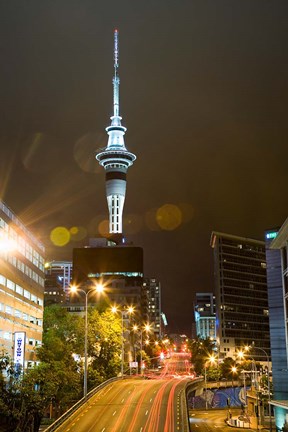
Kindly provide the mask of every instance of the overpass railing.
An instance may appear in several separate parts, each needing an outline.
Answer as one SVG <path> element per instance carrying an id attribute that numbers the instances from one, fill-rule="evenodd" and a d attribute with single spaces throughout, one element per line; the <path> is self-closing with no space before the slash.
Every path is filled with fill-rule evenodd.
<path id="1" fill-rule="evenodd" d="M 115 377 L 105 381 L 93 389 L 88 393 L 86 397 L 84 397 L 77 402 L 68 410 L 60 417 L 47 428 L 46 427 L 45 432 L 52 432 L 56 430 L 60 426 L 74 413 L 92 397 L 103 388 L 113 382 L 124 379 L 121 377 Z"/>

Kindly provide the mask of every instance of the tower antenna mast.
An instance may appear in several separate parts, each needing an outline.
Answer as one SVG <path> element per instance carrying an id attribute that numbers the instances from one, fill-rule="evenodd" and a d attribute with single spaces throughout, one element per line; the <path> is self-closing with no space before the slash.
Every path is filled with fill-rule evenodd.
<path id="1" fill-rule="evenodd" d="M 118 31 L 119 30 L 115 29 L 114 34 L 114 67 L 113 88 L 113 111 L 114 117 L 120 116 L 119 115 L 119 93 L 120 79 L 118 75 L 119 59 L 118 37 Z"/>
<path id="2" fill-rule="evenodd" d="M 106 174 L 106 195 L 109 213 L 109 233 L 115 235 L 122 237 L 122 225 L 123 213 L 126 191 L 126 176 L 128 168 L 132 165 L 136 158 L 134 154 L 128 151 L 125 145 L 124 138 L 126 128 L 121 123 L 121 118 L 119 110 L 119 93 L 120 79 L 118 74 L 119 62 L 118 35 L 118 30 L 114 29 L 114 74 L 112 82 L 113 86 L 113 114 L 111 117 L 111 125 L 106 128 L 108 136 L 108 143 L 105 149 L 99 152 L 96 157 L 100 165 L 104 167 Z"/>

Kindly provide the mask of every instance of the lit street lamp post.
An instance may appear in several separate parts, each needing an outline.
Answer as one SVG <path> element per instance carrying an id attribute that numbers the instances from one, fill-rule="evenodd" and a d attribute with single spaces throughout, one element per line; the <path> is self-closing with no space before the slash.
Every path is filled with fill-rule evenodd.
<path id="1" fill-rule="evenodd" d="M 257 349 L 261 351 L 265 354 L 267 361 L 267 366 L 268 370 L 267 371 L 268 377 L 268 381 L 267 385 L 268 389 L 268 404 L 269 422 L 269 431 L 272 432 L 272 423 L 271 410 L 271 406 L 270 401 L 271 403 L 270 384 L 270 364 L 269 357 L 267 353 L 263 348 L 255 346 L 253 342 L 251 349 L 252 348 L 253 350 L 253 348 Z"/>
<path id="2" fill-rule="evenodd" d="M 207 367 L 205 362 L 204 368 L 204 372 L 205 386 L 205 402 L 206 410 L 208 409 L 207 400 Z"/>
<path id="3" fill-rule="evenodd" d="M 115 313 L 121 313 L 121 322 L 122 334 L 121 353 L 121 375 L 122 379 L 124 375 L 124 315 L 128 314 L 130 315 L 134 312 L 134 308 L 133 306 L 129 306 L 126 310 L 119 310 L 117 306 L 113 306 L 112 308 L 112 312 Z"/>
<path id="4" fill-rule="evenodd" d="M 103 285 L 99 284 L 93 288 L 87 291 L 78 287 L 74 285 L 70 287 L 70 292 L 75 293 L 79 292 L 85 295 L 85 325 L 84 346 L 84 376 L 83 393 L 85 399 L 87 395 L 87 385 L 88 363 L 88 297 L 91 292 L 95 293 L 96 292 L 100 293 L 104 291 L 104 289 Z"/>
<path id="5" fill-rule="evenodd" d="M 205 402 L 206 410 L 208 409 L 207 394 L 207 363 L 210 362 L 210 364 L 214 364 L 216 363 L 216 359 L 214 355 L 212 355 L 214 354 L 210 355 L 208 359 L 204 364 L 204 372 L 205 390 Z"/>
<path id="6" fill-rule="evenodd" d="M 143 331 L 147 332 L 146 333 L 150 332 L 151 328 L 151 326 L 148 322 L 147 324 L 145 324 L 143 329 L 140 329 L 140 364 L 140 370 L 141 376 L 143 373 L 142 361 L 143 341 Z M 139 328 L 136 324 L 135 326 L 134 324 L 133 329 L 135 331 L 139 330 Z"/>

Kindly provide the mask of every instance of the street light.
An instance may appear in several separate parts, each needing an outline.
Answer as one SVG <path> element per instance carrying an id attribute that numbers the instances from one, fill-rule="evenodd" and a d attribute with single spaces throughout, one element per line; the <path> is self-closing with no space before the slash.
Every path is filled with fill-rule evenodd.
<path id="1" fill-rule="evenodd" d="M 113 306 L 111 309 L 113 314 L 114 313 L 119 313 L 121 314 L 122 330 L 122 336 L 121 355 L 121 375 L 122 379 L 124 375 L 124 315 L 130 315 L 134 313 L 134 309 L 136 309 L 132 306 L 127 307 L 129 308 L 123 310 L 119 310 L 117 306 Z"/>
<path id="2" fill-rule="evenodd" d="M 102 284 L 97 284 L 91 289 L 87 291 L 78 287 L 75 285 L 70 286 L 70 292 L 72 293 L 76 293 L 78 292 L 85 295 L 85 326 L 84 347 L 84 385 L 83 383 L 84 389 L 83 387 L 84 398 L 86 398 L 87 394 L 87 383 L 88 361 L 88 353 L 87 355 L 88 347 L 88 297 L 90 293 L 101 293 L 105 290 Z"/>
<path id="3" fill-rule="evenodd" d="M 236 366 L 232 366 L 231 370 L 232 374 L 232 388 L 234 388 L 234 381 L 233 383 L 234 374 L 237 373 L 237 367 Z"/>
<path id="4" fill-rule="evenodd" d="M 204 364 L 204 372 L 205 390 L 205 402 L 206 410 L 208 409 L 207 398 L 207 363 L 215 364 L 216 363 L 216 359 L 214 355 L 212 353 Z"/>
<path id="5" fill-rule="evenodd" d="M 147 323 L 142 327 L 144 328 L 140 328 L 136 325 L 133 326 L 133 329 L 136 333 L 139 329 L 140 335 L 140 366 L 141 376 L 143 371 L 142 363 L 142 359 L 143 341 L 143 332 L 144 330 L 147 334 L 148 333 L 151 331 L 151 325 L 148 323 Z M 148 344 L 146 343 L 147 341 L 146 339 L 145 344 L 147 345 L 149 344 L 149 340 L 148 339 Z"/>
<path id="6" fill-rule="evenodd" d="M 267 362 L 267 366 L 268 370 L 267 369 L 268 377 L 268 399 L 268 404 L 269 422 L 269 431 L 272 432 L 272 423 L 271 410 L 271 406 L 270 401 L 271 403 L 270 386 L 270 362 L 269 357 L 267 353 L 263 348 L 255 346 L 253 342 L 251 348 L 253 349 L 257 349 L 261 351 L 265 354 Z"/>

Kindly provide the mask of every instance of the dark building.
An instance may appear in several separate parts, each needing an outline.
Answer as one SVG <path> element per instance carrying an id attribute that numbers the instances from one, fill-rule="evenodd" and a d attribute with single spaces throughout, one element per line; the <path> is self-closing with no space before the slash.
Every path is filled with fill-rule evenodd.
<path id="1" fill-rule="evenodd" d="M 45 306 L 52 304 L 60 304 L 65 303 L 69 295 L 69 289 L 72 279 L 72 261 L 52 261 L 45 263 L 45 280 L 44 303 Z"/>
<path id="2" fill-rule="evenodd" d="M 114 246 L 75 248 L 73 251 L 73 283 L 79 286 L 86 286 L 94 283 L 103 283 L 105 287 L 105 292 L 107 295 L 107 300 L 111 305 L 115 304 L 123 306 L 128 306 L 133 305 L 141 320 L 146 321 L 148 317 L 148 310 L 147 293 L 143 286 L 143 250 L 141 247 L 129 246 L 120 246 L 116 245 Z M 89 302 L 94 302 L 91 296 Z"/>
<path id="3" fill-rule="evenodd" d="M 214 264 L 216 307 L 216 328 L 217 342 L 222 356 L 233 357 L 240 346 L 256 344 L 254 346 L 264 349 L 270 357 L 270 346 L 269 321 L 265 246 L 264 242 L 217 232 L 213 232 L 211 238 L 211 245 L 214 250 Z M 255 350 L 253 357 L 260 361 L 266 361 L 267 358 L 261 350 Z"/>
<path id="4" fill-rule="evenodd" d="M 271 350 L 273 378 L 273 401 L 275 416 L 275 422 L 279 430 L 284 426 L 285 418 L 288 423 L 288 330 L 288 283 L 287 279 L 288 271 L 288 218 L 281 228 L 282 229 L 267 230 L 265 234 L 266 246 L 267 270 L 268 297 L 269 307 L 270 328 Z"/>
<path id="5" fill-rule="evenodd" d="M 216 313 L 215 296 L 211 293 L 206 293 L 196 293 L 196 298 L 194 306 L 194 313 L 196 329 L 196 336 L 204 339 L 209 338 L 216 342 Z"/>
<path id="6" fill-rule="evenodd" d="M 153 327 L 153 329 L 156 338 L 161 338 L 163 333 L 161 326 L 161 287 L 160 283 L 157 279 L 153 278 L 145 278 L 144 283 L 144 287 L 146 290 L 148 301 L 148 319 Z"/>

